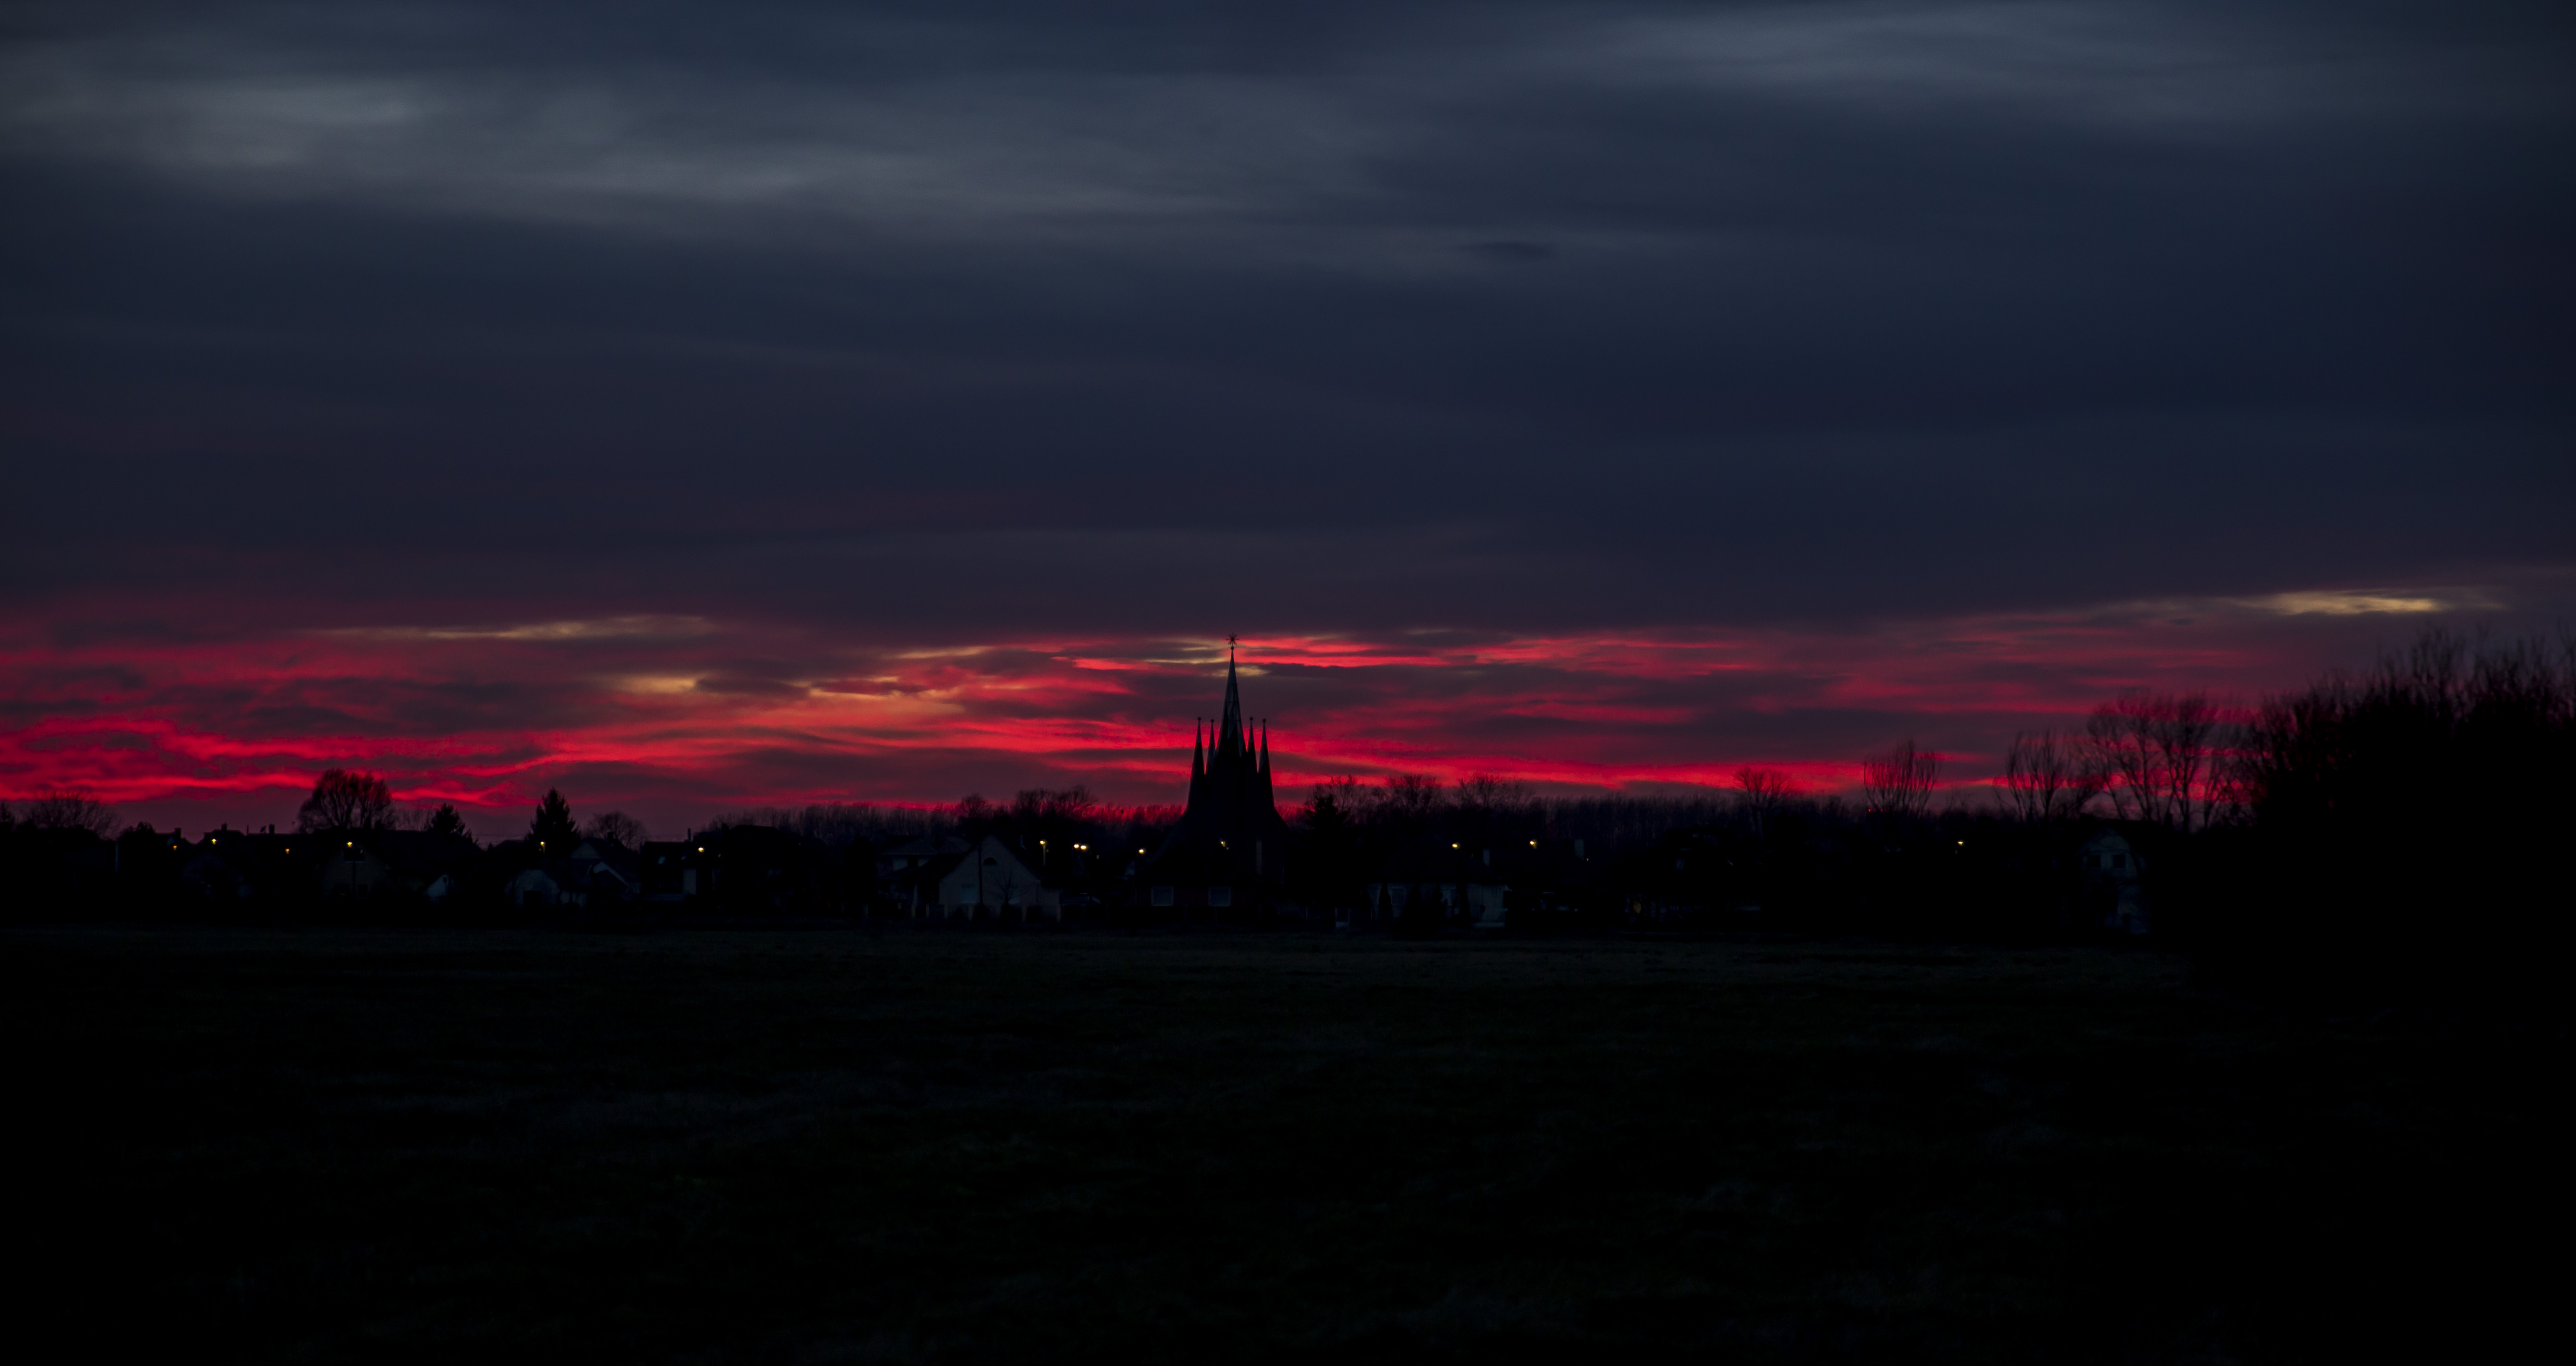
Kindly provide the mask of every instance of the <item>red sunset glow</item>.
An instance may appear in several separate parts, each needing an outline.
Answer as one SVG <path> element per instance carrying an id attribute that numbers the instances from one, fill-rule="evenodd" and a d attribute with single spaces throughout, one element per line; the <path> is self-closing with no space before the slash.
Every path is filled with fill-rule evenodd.
<path id="1" fill-rule="evenodd" d="M 592 807 L 621 806 L 678 826 L 727 806 L 835 800 L 926 803 L 1080 780 L 1113 802 L 1171 802 L 1184 772 L 1193 718 L 1213 712 L 1225 649 L 1220 640 L 1038 640 L 909 648 L 856 648 L 807 629 L 678 617 L 631 616 L 538 623 L 252 632 L 186 642 L 70 641 L 23 629 L 6 661 L 22 722 L 0 733 L 0 768 L 16 792 L 77 782 L 136 816 L 193 824 L 282 819 L 323 766 L 361 766 L 386 773 L 403 800 L 514 814 L 551 785 Z M 2356 659 L 2410 631 L 2437 602 L 2313 594 L 2311 600 L 2134 604 L 2089 611 L 1766 631 L 1511 636 L 1434 631 L 1374 636 L 1251 634 L 1242 639 L 1247 707 L 1273 720 L 1283 802 L 1328 775 L 1491 773 L 1561 790 L 1723 783 L 1740 763 L 1782 767 L 1812 790 L 1848 786 L 1859 755 L 1909 734 L 1945 753 L 1955 782 L 1981 781 L 2014 730 L 2074 721 L 2105 697 L 2131 686 L 2200 687 L 2247 696 Z"/>

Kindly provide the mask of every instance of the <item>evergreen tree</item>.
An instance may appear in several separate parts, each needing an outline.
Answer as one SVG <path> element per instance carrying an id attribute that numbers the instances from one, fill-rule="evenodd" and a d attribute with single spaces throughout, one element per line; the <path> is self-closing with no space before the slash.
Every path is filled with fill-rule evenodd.
<path id="1" fill-rule="evenodd" d="M 1331 908 L 1356 908 L 1361 899 L 1358 881 L 1354 874 L 1357 864 L 1357 831 L 1339 795 L 1347 788 L 1341 783 L 1319 784 L 1301 814 L 1303 829 L 1302 856 L 1290 864 L 1301 896 Z"/>
<path id="2" fill-rule="evenodd" d="M 459 812 L 452 804 L 441 804 L 431 816 L 425 828 L 429 834 L 469 839 L 471 838 Z"/>
<path id="3" fill-rule="evenodd" d="M 550 788 L 537 810 L 528 837 L 552 854 L 569 854 L 578 842 L 578 829 L 568 803 L 558 790 Z"/>

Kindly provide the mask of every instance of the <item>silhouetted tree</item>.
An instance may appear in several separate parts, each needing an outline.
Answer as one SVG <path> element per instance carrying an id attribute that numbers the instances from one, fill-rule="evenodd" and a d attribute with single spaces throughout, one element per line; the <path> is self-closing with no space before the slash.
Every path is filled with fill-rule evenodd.
<path id="1" fill-rule="evenodd" d="M 2045 729 L 2035 733 L 2017 733 L 2007 754 L 2004 774 L 1996 782 L 2013 814 L 2028 827 L 2054 826 L 2073 819 L 2102 788 L 2105 780 L 2072 738 L 2062 738 L 2054 731 Z"/>
<path id="2" fill-rule="evenodd" d="M 429 834 L 458 838 L 471 839 L 470 835 L 459 811 L 451 804 L 442 803 L 430 816 L 424 827 Z"/>
<path id="3" fill-rule="evenodd" d="M 1317 784 L 1299 816 L 1305 842 L 1301 857 L 1291 867 L 1302 885 L 1301 892 L 1327 908 L 1358 908 L 1361 883 L 1356 875 L 1358 851 L 1355 828 L 1346 805 L 1348 792 L 1356 785 L 1354 779 L 1340 778 Z"/>
<path id="4" fill-rule="evenodd" d="M 1071 867 L 1067 860 L 1072 846 L 1081 841 L 1098 808 L 1087 787 L 1077 785 L 1062 789 L 1029 789 L 1018 792 L 1008 812 L 1009 835 L 1023 851 L 1033 856 L 1042 873 L 1060 877 Z"/>
<path id="5" fill-rule="evenodd" d="M 1532 805 L 1533 796 L 1527 783 L 1480 772 L 1469 775 L 1455 785 L 1453 802 L 1463 810 L 1490 813 L 1497 817 L 1515 815 Z"/>
<path id="6" fill-rule="evenodd" d="M 104 839 L 116 830 L 117 817 L 113 808 L 98 799 L 92 790 L 81 786 L 48 787 L 29 802 L 19 814 L 19 823 L 31 829 L 44 830 L 83 830 Z"/>
<path id="7" fill-rule="evenodd" d="M 649 836 L 649 832 L 641 821 L 621 811 L 608 811 L 587 822 L 585 833 L 592 838 L 610 841 L 630 849 L 639 847 Z"/>
<path id="8" fill-rule="evenodd" d="M 1782 770 L 1743 765 L 1734 771 L 1733 779 L 1742 795 L 1742 806 L 1750 833 L 1757 842 L 1766 837 L 1778 812 L 1796 790 L 1790 775 Z"/>
<path id="9" fill-rule="evenodd" d="M 1892 748 L 1885 757 L 1865 760 L 1860 767 L 1866 810 L 1886 822 L 1902 824 L 1928 815 L 1941 761 L 1935 752 L 1918 749 L 1911 737 Z"/>
<path id="10" fill-rule="evenodd" d="M 2444 979 L 2458 989 L 2515 983 L 2541 996 L 2554 991 L 2576 902 L 2562 871 L 2576 856 L 2576 794 L 2565 776 L 2576 767 L 2576 647 L 2536 640 L 2472 650 L 2456 637 L 2434 630 L 2365 674 L 2341 674 L 2261 704 L 2238 746 L 2234 776 L 2249 824 L 2239 835 L 2252 851 L 2234 921 L 2219 931 L 2256 957 L 2297 972 L 2352 970 L 2379 986 Z"/>
<path id="11" fill-rule="evenodd" d="M 562 854 L 571 852 L 578 840 L 578 830 L 569 804 L 558 790 L 550 788 L 538 807 L 527 837 L 552 853 Z"/>
<path id="12" fill-rule="evenodd" d="M 860 843 L 893 844 L 927 835 L 943 835 L 954 829 L 954 808 L 879 808 L 870 804 L 832 802 L 793 807 L 767 806 L 724 812 L 705 822 L 706 827 L 764 826 L 791 832 L 830 848 L 845 849 Z"/>
<path id="13" fill-rule="evenodd" d="M 2219 761 L 2224 718 L 2205 692 L 2161 693 L 2137 691 L 2099 707 L 2087 723 L 2087 738 L 2094 765 L 2121 816 L 2188 831 L 2205 825 L 2219 798 L 2225 774 Z"/>
<path id="14" fill-rule="evenodd" d="M 1359 791 L 1364 801 L 1363 814 L 1367 824 L 1400 840 L 1416 839 L 1425 835 L 1446 804 L 1441 780 L 1431 775 L 1401 773 L 1388 776 L 1378 788 Z"/>
<path id="15" fill-rule="evenodd" d="M 317 780 L 312 793 L 298 811 L 298 828 L 307 832 L 335 830 L 374 830 L 390 828 L 395 805 L 388 784 L 375 773 L 334 768 L 326 770 Z"/>
<path id="16" fill-rule="evenodd" d="M 1089 821 L 1098 805 L 1086 786 L 1076 785 L 1062 789 L 1027 789 L 1016 794 L 1012 808 L 1013 818 L 1028 824 L 1060 824 L 1069 828 Z"/>
<path id="17" fill-rule="evenodd" d="M 1527 819 L 1534 809 L 1536 800 L 1526 783 L 1477 772 L 1455 784 L 1450 805 L 1453 813 L 1453 835 L 1470 855 L 1509 844 L 1519 837 L 1513 832 L 1531 822 Z"/>

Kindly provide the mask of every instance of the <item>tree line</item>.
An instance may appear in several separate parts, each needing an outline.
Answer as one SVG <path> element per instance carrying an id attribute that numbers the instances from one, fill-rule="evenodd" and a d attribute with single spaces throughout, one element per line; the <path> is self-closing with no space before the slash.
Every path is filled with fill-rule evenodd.
<path id="1" fill-rule="evenodd" d="M 2437 631 L 2374 663 L 2238 708 L 2198 691 L 2133 692 L 2104 701 L 2080 727 L 2019 733 L 1990 783 L 1943 783 L 1944 756 L 1909 739 L 1861 761 L 1853 793 L 1807 792 L 1783 769 L 1745 765 L 1726 788 L 1657 795 L 1543 796 L 1521 781 L 1481 773 L 1454 782 L 1418 772 L 1320 782 L 1292 816 L 1291 893 L 1307 906 L 1354 908 L 1393 879 L 1510 881 L 1517 926 L 1742 928 L 2030 938 L 2089 933 L 2102 887 L 2074 862 L 2074 841 L 2109 822 L 2129 831 L 2163 937 L 2223 969 L 2284 976 L 2310 969 L 2345 980 L 2434 975 L 2465 982 L 2550 962 L 2572 904 L 2563 868 L 2575 827 L 2576 653 L 2566 639 L 2480 642 Z M 1032 867 L 1108 894 L 1178 819 L 1178 807 L 1106 805 L 1079 784 L 927 808 L 834 802 L 728 811 L 700 828 L 774 831 L 859 866 L 868 850 L 993 835 L 1021 850 Z M 297 810 L 299 831 L 418 831 L 470 844 L 474 836 L 454 804 L 405 809 L 380 774 L 331 768 Z M 55 787 L 0 807 L 0 845 L 16 860 L 73 842 L 150 837 L 84 789 Z M 585 838 L 634 850 L 650 837 L 644 822 L 614 809 L 577 822 L 567 797 L 549 789 L 515 845 L 560 855 Z"/>

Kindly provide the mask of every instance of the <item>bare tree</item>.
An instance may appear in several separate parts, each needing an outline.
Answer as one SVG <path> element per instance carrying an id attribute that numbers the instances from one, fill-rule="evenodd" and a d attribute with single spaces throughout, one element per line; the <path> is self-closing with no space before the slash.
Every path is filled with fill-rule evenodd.
<path id="1" fill-rule="evenodd" d="M 1344 775 L 1326 779 L 1314 785 L 1308 805 L 1310 809 L 1320 805 L 1328 805 L 1338 811 L 1344 820 L 1357 820 L 1363 813 L 1368 799 L 1356 777 Z"/>
<path id="2" fill-rule="evenodd" d="M 102 838 L 108 837 L 116 829 L 117 817 L 113 808 L 98 799 L 92 790 L 82 786 L 56 786 L 45 789 L 28 802 L 18 817 L 22 824 L 35 829 L 85 830 Z"/>
<path id="3" fill-rule="evenodd" d="M 584 833 L 591 838 L 607 840 L 629 849 L 639 848 L 649 837 L 649 832 L 641 821 L 621 811 L 608 811 L 594 817 L 588 822 Z"/>
<path id="4" fill-rule="evenodd" d="M 1789 774 L 1779 769 L 1743 766 L 1734 771 L 1733 780 L 1742 794 L 1742 806 L 1753 836 L 1758 840 L 1765 838 L 1773 820 L 1796 789 Z"/>
<path id="5" fill-rule="evenodd" d="M 1492 849 L 1520 838 L 1515 832 L 1526 823 L 1535 806 L 1535 797 L 1527 783 L 1480 772 L 1459 780 L 1453 786 L 1454 825 L 1451 833 L 1472 854 L 1481 851 L 1490 859 Z"/>
<path id="6" fill-rule="evenodd" d="M 2088 721 L 2086 737 L 2092 758 L 2121 817 L 2188 830 L 2204 824 L 2219 798 L 2224 776 L 2221 763 L 2226 727 L 2222 713 L 2205 692 L 2161 694 L 2137 690 L 2100 707 Z"/>
<path id="7" fill-rule="evenodd" d="M 1936 785 L 1941 761 L 1935 752 L 1919 749 L 1911 737 L 1895 746 L 1886 756 L 1861 763 L 1864 803 L 1868 812 L 1894 824 L 1906 822 L 1927 815 Z"/>
<path id="8" fill-rule="evenodd" d="M 1461 808 L 1469 811 L 1499 815 L 1518 814 L 1533 805 L 1534 795 L 1527 783 L 1479 772 L 1459 781 L 1455 786 L 1455 800 Z"/>
<path id="9" fill-rule="evenodd" d="M 389 828 L 395 807 L 388 785 L 376 773 L 329 768 L 318 778 L 311 796 L 300 806 L 298 817 L 299 829 L 308 832 L 331 830 L 372 830 Z"/>
<path id="10" fill-rule="evenodd" d="M 1091 819 L 1099 805 L 1086 786 L 1078 784 L 1064 789 L 1028 789 L 1016 793 L 1010 813 L 1018 822 L 1027 825 L 1077 826 Z"/>
<path id="11" fill-rule="evenodd" d="M 789 831 L 835 849 L 845 849 L 864 839 L 871 842 L 898 842 L 915 837 L 945 835 L 956 826 L 956 809 L 947 807 L 879 807 L 866 803 L 826 802 L 796 807 L 764 806 L 724 811 L 703 822 L 708 827 L 763 826 Z M 994 814 L 987 803 L 984 814 L 987 819 Z"/>
<path id="12" fill-rule="evenodd" d="M 2051 729 L 2034 733 L 2017 733 L 2007 754 L 2004 775 L 1996 780 L 2013 812 L 2024 824 L 2037 826 L 2054 825 L 2074 818 L 2105 785 L 2104 775 L 2088 761 L 2086 753 L 2073 737 L 2061 737 Z"/>
<path id="13" fill-rule="evenodd" d="M 1358 788 L 1355 795 L 1361 798 L 1359 808 L 1365 824 L 1409 831 L 1426 830 L 1447 804 L 1442 780 L 1432 775 L 1400 773 L 1388 776 L 1380 786 Z"/>

